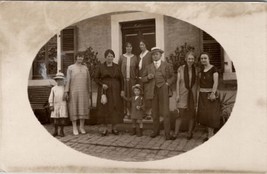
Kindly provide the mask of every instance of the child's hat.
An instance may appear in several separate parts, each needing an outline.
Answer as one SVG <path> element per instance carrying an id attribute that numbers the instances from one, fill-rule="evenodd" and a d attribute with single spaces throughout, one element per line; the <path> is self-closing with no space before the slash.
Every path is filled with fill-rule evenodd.
<path id="1" fill-rule="evenodd" d="M 132 90 L 134 90 L 136 88 L 140 90 L 142 93 L 142 88 L 140 84 L 135 84 L 137 85 L 132 86 Z"/>
<path id="2" fill-rule="evenodd" d="M 62 72 L 58 72 L 54 78 L 55 80 L 58 79 L 64 79 L 64 74 Z"/>

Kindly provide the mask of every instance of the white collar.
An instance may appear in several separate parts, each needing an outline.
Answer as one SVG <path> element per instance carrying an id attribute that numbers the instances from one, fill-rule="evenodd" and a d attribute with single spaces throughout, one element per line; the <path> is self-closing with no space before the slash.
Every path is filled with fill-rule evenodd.
<path id="1" fill-rule="evenodd" d="M 157 60 L 159 61 L 154 61 L 153 60 L 154 64 L 159 64 L 160 65 L 161 64 L 161 60 Z"/>
<path id="2" fill-rule="evenodd" d="M 140 57 L 143 58 L 148 52 L 148 51 L 147 49 L 144 53 L 142 52 L 140 53 Z"/>
<path id="3" fill-rule="evenodd" d="M 133 54 L 129 55 L 125 54 L 123 54 L 126 58 L 130 58 L 134 56 Z"/>

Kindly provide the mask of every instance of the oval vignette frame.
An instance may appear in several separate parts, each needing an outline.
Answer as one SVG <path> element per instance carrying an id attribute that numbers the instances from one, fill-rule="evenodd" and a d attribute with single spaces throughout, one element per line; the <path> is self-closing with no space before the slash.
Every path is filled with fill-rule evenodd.
<path id="1" fill-rule="evenodd" d="M 150 49 L 153 45 L 164 49 L 164 53 L 163 58 L 177 68 L 182 63 L 184 54 L 183 49 L 193 49 L 198 56 L 202 51 L 206 51 L 214 55 L 212 62 L 217 68 L 221 70 L 220 74 L 219 89 L 224 92 L 220 96 L 221 103 L 223 103 L 225 110 L 221 113 L 229 117 L 235 102 L 237 90 L 237 80 L 235 74 L 235 69 L 231 60 L 220 44 L 211 36 L 199 28 L 193 25 L 178 19 L 168 16 L 157 14 L 142 12 L 125 11 L 123 12 L 114 12 L 91 17 L 75 23 L 72 25 L 63 29 L 60 34 L 60 40 L 58 35 L 51 38 L 39 51 L 33 62 L 31 70 L 31 83 L 28 87 L 29 100 L 35 115 L 48 131 L 52 133 L 52 126 L 46 101 L 50 93 L 51 88 L 55 83 L 53 78 L 59 69 L 66 75 L 66 71 L 68 66 L 74 63 L 74 55 L 79 51 L 86 51 L 93 62 L 89 62 L 89 70 L 94 71 L 95 63 L 104 62 L 103 54 L 106 49 L 111 48 L 116 54 L 114 61 L 117 62 L 120 54 L 124 53 L 123 47 L 127 39 L 132 41 L 134 53 L 138 55 L 138 43 L 140 35 L 149 41 Z M 151 132 L 151 122 L 144 120 L 144 136 L 138 138 L 129 134 L 131 128 L 129 120 L 124 120 L 124 124 L 118 126 L 121 133 L 119 136 L 109 135 L 113 138 L 104 137 L 100 138 L 100 132 L 104 128 L 96 112 L 97 96 L 97 86 L 94 82 L 92 85 L 93 92 L 92 97 L 93 110 L 92 108 L 90 119 L 86 121 L 86 135 L 73 136 L 70 121 L 65 128 L 66 137 L 57 137 L 61 142 L 77 150 L 86 154 L 102 158 L 123 161 L 142 161 L 157 160 L 175 156 L 188 151 L 201 144 L 204 137 L 205 131 L 200 125 L 196 125 L 194 136 L 194 144 L 186 139 L 185 133 L 182 132 L 180 137 L 172 143 L 174 147 L 169 147 L 163 137 L 163 130 L 158 140 L 159 144 L 154 144 L 156 148 L 149 148 L 148 143 L 154 141 L 148 136 Z M 175 117 L 175 109 L 176 107 L 175 94 L 170 99 L 170 107 L 172 123 Z M 186 129 L 186 123 L 181 124 L 181 130 Z M 134 156 L 128 154 L 124 151 L 133 151 Z M 179 140 L 184 143 L 184 147 L 179 146 Z M 58 52 L 56 47 L 60 46 L 62 49 Z M 60 60 L 57 55 L 62 55 Z M 139 149 L 135 153 L 133 149 Z M 137 145 L 132 145 L 137 141 Z M 174 128 L 173 123 L 170 127 Z M 98 139 L 99 143 L 94 142 Z M 95 147 L 90 149 L 90 146 Z"/>

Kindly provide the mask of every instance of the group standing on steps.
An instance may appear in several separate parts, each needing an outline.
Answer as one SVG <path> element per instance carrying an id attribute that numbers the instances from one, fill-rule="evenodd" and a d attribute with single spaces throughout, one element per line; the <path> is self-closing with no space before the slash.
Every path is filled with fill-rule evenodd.
<path id="1" fill-rule="evenodd" d="M 208 140 L 220 126 L 220 105 L 217 92 L 218 84 L 218 72 L 215 66 L 210 63 L 211 58 L 209 53 L 202 53 L 199 55 L 201 66 L 196 66 L 197 61 L 194 52 L 188 52 L 185 56 L 185 65 L 181 65 L 178 69 L 176 74 L 174 74 L 173 66 L 162 59 L 163 50 L 158 47 L 154 47 L 148 52 L 146 42 L 142 40 L 138 43 L 141 51 L 139 56 L 132 54 L 132 43 L 125 43 L 125 53 L 120 56 L 118 64 L 114 63 L 115 53 L 110 48 L 104 52 L 105 62 L 99 65 L 94 75 L 94 80 L 98 86 L 97 109 L 97 114 L 103 118 L 104 130 L 100 131 L 102 136 L 106 136 L 110 133 L 118 136 L 117 123 L 123 123 L 124 116 L 132 121 L 132 130 L 131 135 L 143 136 L 143 119 L 153 119 L 153 131 L 150 137 L 154 138 L 160 135 L 160 117 L 163 117 L 164 133 L 166 140 L 173 140 L 179 137 L 181 123 L 186 120 L 188 121 L 188 130 L 187 139 L 193 138 L 193 131 L 195 123 L 199 123 L 207 128 L 207 136 L 204 141 Z M 71 119 L 74 135 L 83 134 L 87 134 L 84 127 L 85 119 L 89 119 L 89 112 L 91 104 L 91 82 L 90 73 L 87 68 L 83 63 L 84 58 L 82 53 L 78 53 L 75 57 L 76 62 L 68 67 L 65 86 L 64 83 L 64 74 L 60 72 L 54 78 L 58 84 L 51 89 L 49 100 L 51 112 L 51 116 L 54 120 L 54 136 L 64 136 L 64 127 L 66 118 Z M 176 83 L 176 106 L 175 129 L 172 133 L 170 120 L 169 99 L 172 95 L 172 85 Z M 58 127 L 61 128 L 58 134 Z M 79 120 L 79 128 L 77 125 Z"/>

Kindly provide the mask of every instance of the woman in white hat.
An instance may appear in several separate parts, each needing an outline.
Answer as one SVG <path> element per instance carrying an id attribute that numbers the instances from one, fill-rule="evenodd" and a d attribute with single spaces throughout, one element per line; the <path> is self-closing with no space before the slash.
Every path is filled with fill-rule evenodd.
<path id="1" fill-rule="evenodd" d="M 68 118 L 67 109 L 67 104 L 65 100 L 64 99 L 64 74 L 60 72 L 56 74 L 55 78 L 54 78 L 57 83 L 51 90 L 49 98 L 49 102 L 51 113 L 51 118 L 54 119 L 54 131 L 53 136 L 57 136 L 57 135 L 64 137 L 64 127 L 67 116 Z M 58 132 L 58 128 L 60 125 L 60 131 L 58 135 Z"/>

